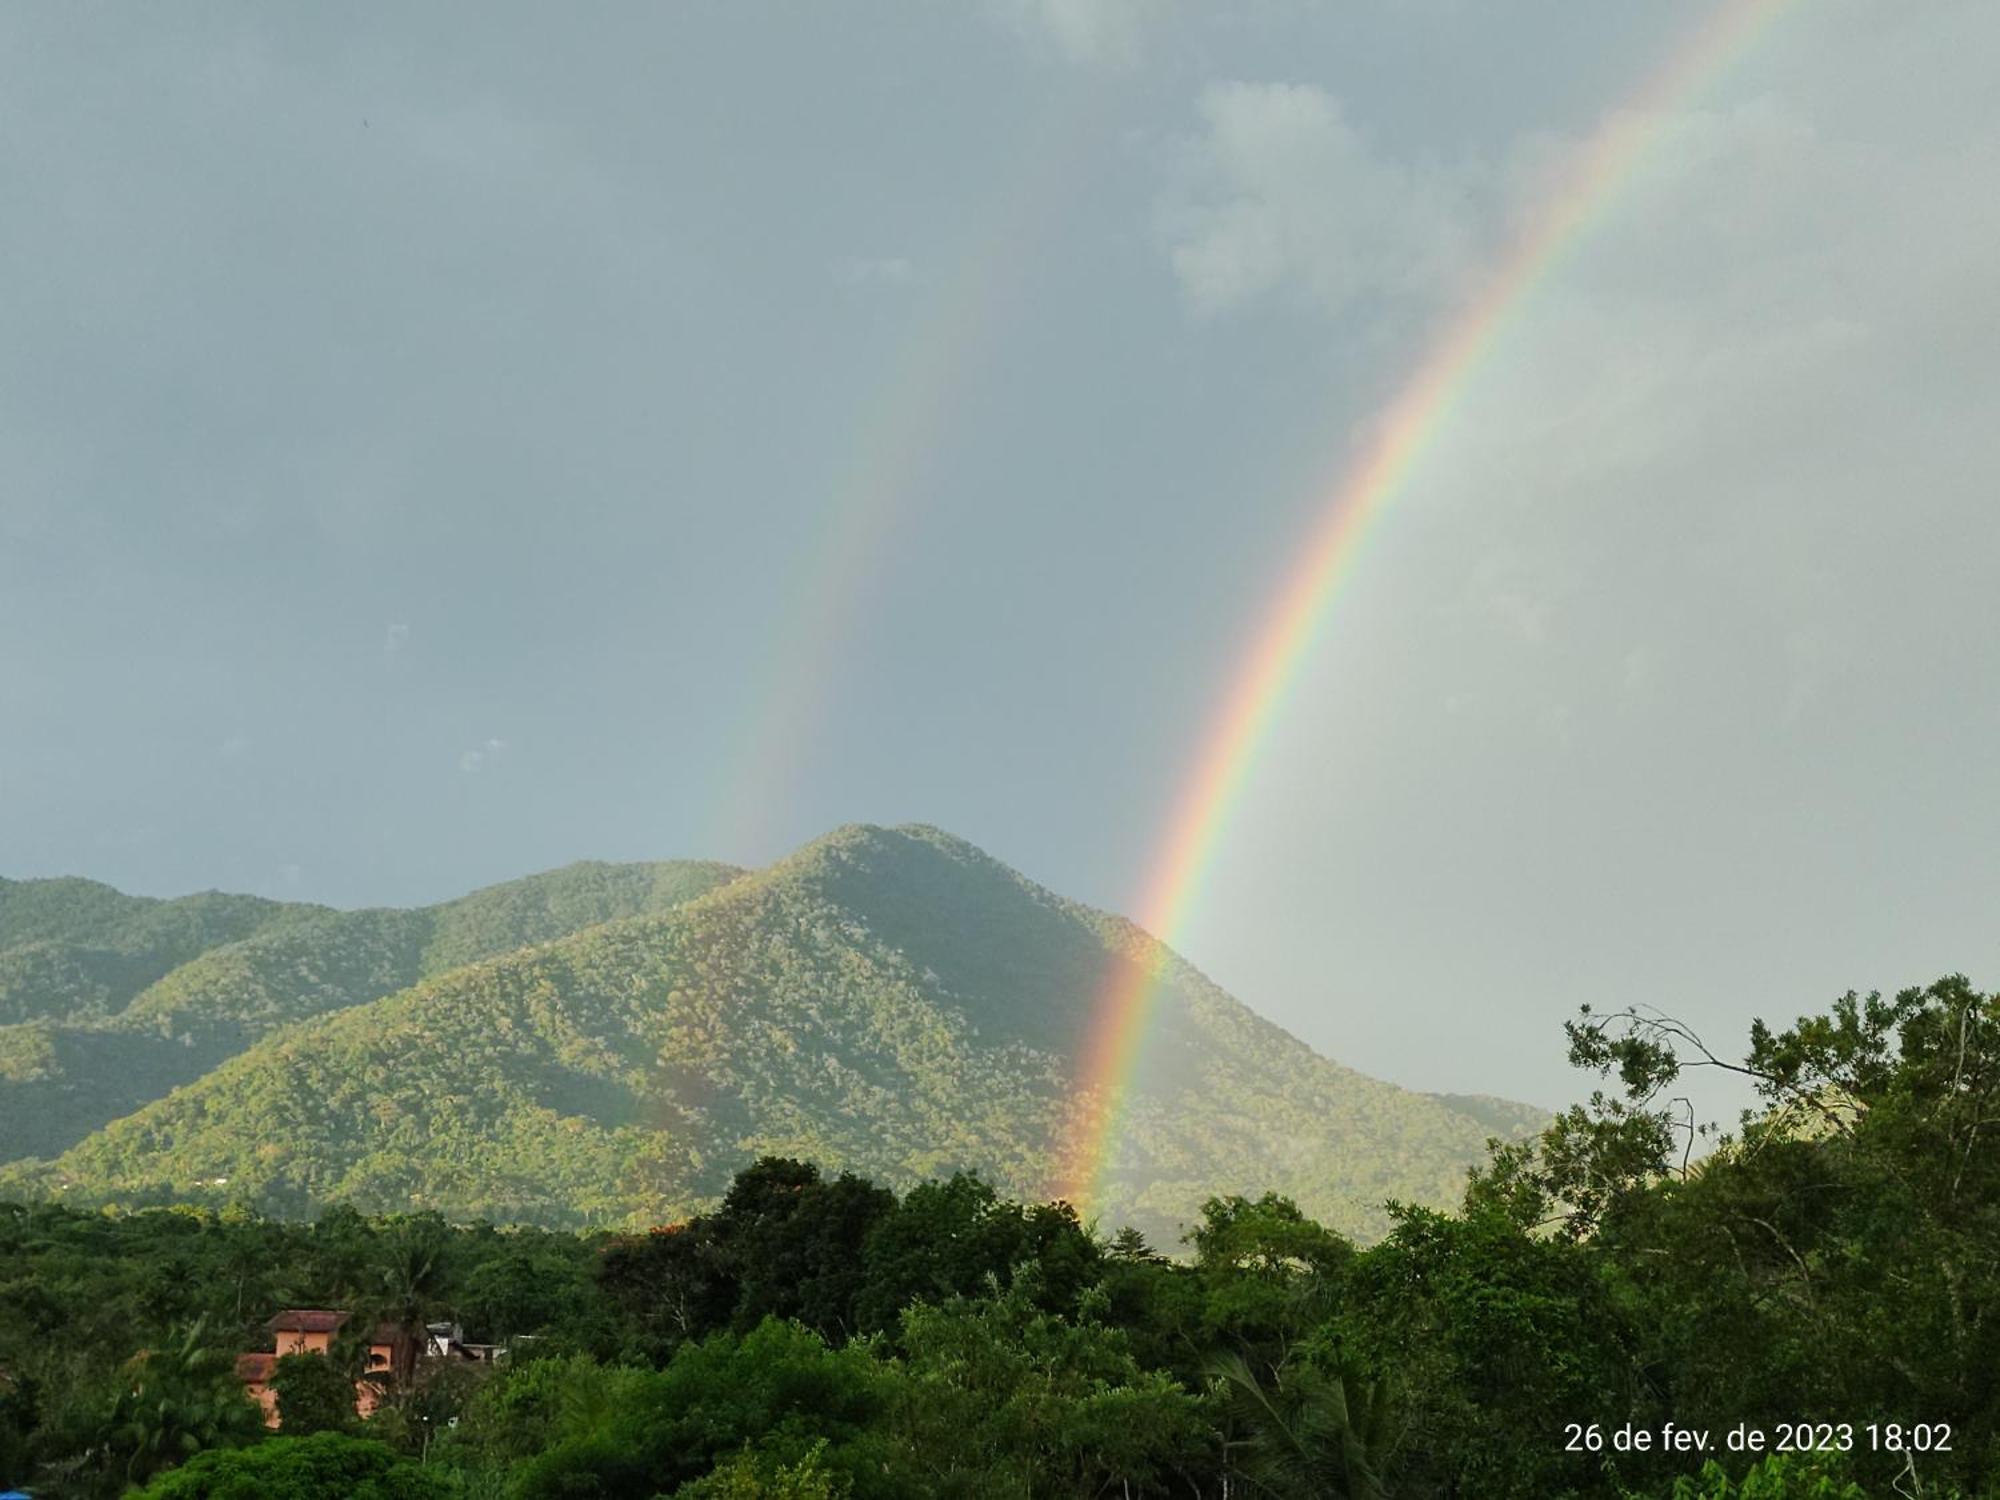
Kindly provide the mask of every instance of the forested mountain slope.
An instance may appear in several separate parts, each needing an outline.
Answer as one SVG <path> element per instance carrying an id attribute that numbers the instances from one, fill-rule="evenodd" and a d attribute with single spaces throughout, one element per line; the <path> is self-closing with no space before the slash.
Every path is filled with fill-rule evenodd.
<path id="1" fill-rule="evenodd" d="M 98 1127 L 194 1079 L 283 1023 L 363 1003 L 465 963 L 638 913 L 663 910 L 735 877 L 734 868 L 702 861 L 655 864 L 580 864 L 474 893 L 424 909 L 343 911 L 211 892 L 168 902 L 132 897 L 84 880 L 0 881 L 0 1024 L 0 1067 L 0 1160 L 55 1154 Z"/>
<path id="2" fill-rule="evenodd" d="M 800 1156 L 901 1184 L 967 1167 L 1027 1198 L 1047 1194 L 1078 1110 L 1072 1061 L 1112 965 L 1149 960 L 1157 946 L 1130 924 L 1057 897 L 965 843 L 931 828 L 842 829 L 775 865 L 676 906 L 440 974 L 393 995 L 284 1028 L 180 1091 L 100 1130 L 49 1166 L 15 1170 L 11 1184 L 61 1192 L 72 1200 L 245 1196 L 270 1208 L 300 1213 L 333 1200 L 552 1224 L 669 1222 L 713 1201 L 735 1170 L 760 1153 Z M 1382 1201 L 1455 1202 L 1467 1166 L 1482 1156 L 1491 1114 L 1396 1088 L 1326 1061 L 1172 957 L 1097 1211 L 1170 1238 L 1214 1192 L 1282 1190 L 1331 1223 L 1364 1235 L 1380 1230 Z M 296 985 L 253 988 L 272 1015 L 298 1014 Z M 187 1017 L 200 1009 L 150 992 L 131 1011 Z"/>
<path id="3" fill-rule="evenodd" d="M 40 1019 L 80 1021 L 115 1014 L 155 980 L 211 949 L 308 920 L 327 909 L 211 892 L 169 901 L 130 896 L 93 881 L 67 878 L 25 881 L 0 880 L 0 1025 Z"/>

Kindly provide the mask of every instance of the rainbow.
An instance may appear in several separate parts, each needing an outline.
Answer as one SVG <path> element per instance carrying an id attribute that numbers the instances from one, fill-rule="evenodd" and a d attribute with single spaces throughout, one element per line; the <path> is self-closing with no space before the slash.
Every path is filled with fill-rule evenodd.
<path id="1" fill-rule="evenodd" d="M 1331 489 L 1297 562 L 1261 619 L 1177 796 L 1135 910 L 1136 923 L 1159 941 L 1130 962 L 1117 962 L 1094 1006 L 1075 1081 L 1081 1109 L 1054 1194 L 1086 1210 L 1095 1200 L 1159 990 L 1162 966 L 1196 899 L 1211 856 L 1371 523 L 1407 485 L 1518 311 L 1591 227 L 1603 218 L 1659 129 L 1659 118 L 1674 103 L 1697 91 L 1749 46 L 1786 0 L 1724 0 L 1590 141 L 1538 220 L 1531 222 L 1410 374 Z"/>
<path id="2" fill-rule="evenodd" d="M 771 852 L 776 824 L 829 715 L 845 657 L 893 551 L 891 537 L 934 476 L 936 458 L 947 448 L 975 391 L 982 367 L 1011 324 L 1029 269 L 1038 261 L 1068 206 L 1087 185 L 1086 154 L 1074 146 L 1115 103 L 1114 91 L 1078 85 L 1043 109 L 1018 141 L 1008 179 L 987 199 L 988 213 L 968 242 L 973 247 L 927 294 L 855 428 L 855 442 L 840 478 L 832 485 L 771 639 L 767 670 L 752 675 L 756 693 L 732 742 L 730 776 L 709 810 L 706 844 L 751 863 Z"/>

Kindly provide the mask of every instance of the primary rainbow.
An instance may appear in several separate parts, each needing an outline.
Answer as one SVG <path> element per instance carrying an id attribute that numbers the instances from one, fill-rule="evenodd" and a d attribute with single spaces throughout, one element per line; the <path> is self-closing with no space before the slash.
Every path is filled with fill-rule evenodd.
<path id="1" fill-rule="evenodd" d="M 1135 921 L 1159 943 L 1116 965 L 1095 1005 L 1077 1076 L 1077 1092 L 1086 1112 L 1075 1130 L 1056 1195 L 1084 1208 L 1094 1201 L 1159 986 L 1160 966 L 1192 906 L 1221 831 L 1371 521 L 1402 490 L 1518 308 L 1614 199 L 1673 102 L 1697 90 L 1746 46 L 1786 0 L 1725 0 L 1600 130 L 1546 210 L 1517 240 L 1477 294 L 1443 332 L 1390 404 L 1334 487 L 1297 563 L 1269 607 L 1221 703 L 1176 801 L 1135 911 Z"/>

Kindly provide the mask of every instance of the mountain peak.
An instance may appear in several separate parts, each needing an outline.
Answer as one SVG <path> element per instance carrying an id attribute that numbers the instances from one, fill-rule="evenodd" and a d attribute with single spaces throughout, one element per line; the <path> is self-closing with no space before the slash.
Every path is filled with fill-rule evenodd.
<path id="1" fill-rule="evenodd" d="M 270 1208 L 306 1214 L 331 1201 L 560 1224 L 665 1222 L 706 1206 L 744 1162 L 765 1154 L 801 1156 L 899 1184 L 966 1168 L 1019 1197 L 1052 1192 L 1076 1130 L 1109 1101 L 1078 1082 L 1079 1062 L 1109 980 L 1143 954 L 1129 925 L 1056 895 L 960 838 L 926 824 L 837 828 L 751 876 L 725 866 L 576 864 L 417 911 L 316 912 L 201 951 L 148 984 L 125 1008 L 45 1021 L 36 1050 L 11 1060 L 0 1037 L 0 1140 L 40 1141 L 53 1162 L 16 1164 L 11 1186 L 62 1190 L 69 1201 L 144 1201 L 246 1194 Z M 1121 1126 L 1104 1167 L 1102 1216 L 1170 1239 L 1211 1194 L 1277 1190 L 1352 1233 L 1380 1231 L 1385 1198 L 1447 1205 L 1482 1152 L 1491 1111 L 1406 1092 L 1330 1063 L 1167 954 L 1138 1067 L 1118 1083 Z"/>

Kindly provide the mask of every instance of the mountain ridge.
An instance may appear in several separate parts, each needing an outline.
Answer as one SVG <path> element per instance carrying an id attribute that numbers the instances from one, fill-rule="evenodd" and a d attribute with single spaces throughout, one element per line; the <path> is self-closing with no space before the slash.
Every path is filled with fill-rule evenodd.
<path id="1" fill-rule="evenodd" d="M 581 861 L 421 908 L 338 908 L 208 893 L 169 899 L 127 896 L 107 886 L 70 877 L 0 885 L 0 1130 L 9 1157 L 47 1155 L 218 1065 L 278 1026 L 380 997 L 461 962 L 679 900 L 744 873 L 714 861 L 670 861 L 627 864 Z M 55 892 L 85 896 L 86 923 L 64 925 L 50 903 Z M 126 960 L 132 981 L 117 991 L 100 981 L 107 964 L 89 957 L 103 950 Z M 195 920 L 239 901 L 264 916 L 256 924 Z M 24 990 L 42 980 L 39 1001 L 9 1001 L 8 979 Z M 120 946 L 107 949 L 82 944 L 85 935 Z M 27 939 L 10 948 L 3 941 L 9 932 Z"/>
<path id="2" fill-rule="evenodd" d="M 108 1202 L 240 1197 L 293 1214 L 347 1199 L 368 1207 L 430 1207 L 452 1215 L 564 1224 L 666 1222 L 708 1206 L 735 1170 L 756 1154 L 800 1155 L 897 1183 L 971 1169 L 1020 1197 L 1046 1195 L 1071 1132 L 1105 1101 L 1076 1088 L 1073 1063 L 1115 965 L 1158 963 L 1161 999 L 1103 1176 L 1105 1218 L 1171 1237 L 1213 1192 L 1280 1190 L 1357 1235 L 1381 1232 L 1384 1199 L 1450 1203 L 1490 1132 L 1487 1121 L 1324 1059 L 1125 919 L 1070 901 L 942 829 L 846 825 L 762 869 L 715 882 L 677 902 L 480 958 L 355 1005 L 288 1021 L 187 1083 L 72 1143 L 53 1161 L 16 1163 L 0 1186 Z"/>

